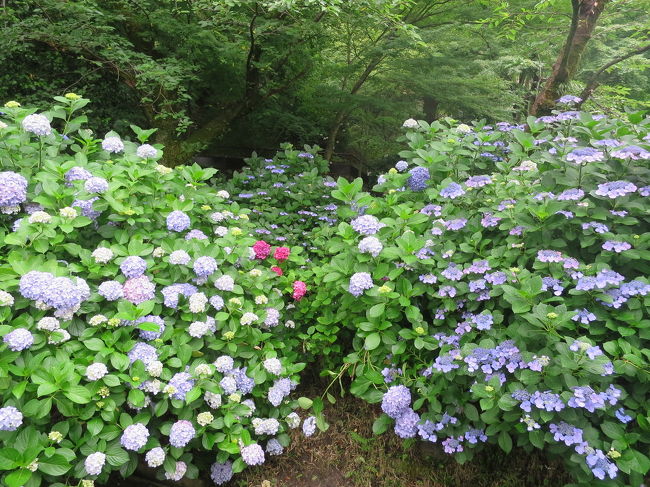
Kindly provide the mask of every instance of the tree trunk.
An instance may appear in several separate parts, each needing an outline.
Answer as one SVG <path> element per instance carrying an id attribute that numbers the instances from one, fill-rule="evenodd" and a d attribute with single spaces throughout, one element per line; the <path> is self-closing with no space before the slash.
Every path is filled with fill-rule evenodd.
<path id="1" fill-rule="evenodd" d="M 221 110 L 219 114 L 188 134 L 184 137 L 176 135 L 175 124 L 172 119 L 170 122 L 163 121 L 157 125 L 156 142 L 164 144 L 162 163 L 170 168 L 185 164 L 192 164 L 194 155 L 207 147 L 211 142 L 226 133 L 233 121 L 250 110 L 251 106 L 243 101 L 232 107 Z"/>
<path id="2" fill-rule="evenodd" d="M 430 96 L 424 96 L 423 101 L 423 109 L 425 116 L 425 120 L 427 123 L 431 123 L 438 118 L 438 110 L 439 102 L 434 98 Z"/>
<path id="3" fill-rule="evenodd" d="M 579 66 L 581 57 L 592 35 L 598 19 L 609 0 L 572 0 L 573 9 L 572 22 L 570 30 L 564 45 L 553 66 L 551 74 L 538 94 L 530 109 L 530 114 L 537 116 L 547 114 L 554 108 L 556 99 L 560 97 L 560 87 L 573 78 Z"/>

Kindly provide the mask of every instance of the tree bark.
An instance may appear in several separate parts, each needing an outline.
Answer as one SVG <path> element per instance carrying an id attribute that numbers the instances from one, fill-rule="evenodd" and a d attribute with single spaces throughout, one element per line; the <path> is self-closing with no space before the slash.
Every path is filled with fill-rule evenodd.
<path id="1" fill-rule="evenodd" d="M 434 121 L 438 118 L 438 109 L 439 103 L 436 99 L 431 96 L 426 95 L 423 99 L 423 109 L 425 117 L 425 121 L 428 123 L 432 123 Z"/>
<path id="2" fill-rule="evenodd" d="M 650 44 L 647 44 L 616 58 L 613 59 L 595 72 L 590 78 L 580 96 L 582 101 L 578 103 L 578 108 L 580 108 L 584 102 L 588 99 L 599 86 L 598 78 L 607 70 L 613 66 L 636 55 L 638 55 L 650 50 Z"/>
<path id="3" fill-rule="evenodd" d="M 559 54 L 557 59 L 553 66 L 551 74 L 538 94 L 530 109 L 530 114 L 536 116 L 547 114 L 554 108 L 556 99 L 560 97 L 560 87 L 573 78 L 579 66 L 580 60 L 591 37 L 600 16 L 609 0 L 572 0 L 573 11 L 571 27 L 563 47 Z"/>

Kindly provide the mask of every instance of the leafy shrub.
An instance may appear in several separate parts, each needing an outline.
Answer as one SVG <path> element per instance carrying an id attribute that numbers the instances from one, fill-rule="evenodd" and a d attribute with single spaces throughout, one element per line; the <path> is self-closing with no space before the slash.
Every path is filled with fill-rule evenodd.
<path id="1" fill-rule="evenodd" d="M 614 485 L 640 485 L 650 465 L 647 454 L 650 441 L 649 382 L 650 216 L 648 212 L 650 120 L 632 112 L 626 121 L 570 111 L 528 122 L 529 130 L 503 122 L 495 127 L 456 125 L 451 121 L 405 122 L 407 146 L 395 168 L 379 178 L 375 196 L 362 192 L 361 180 L 350 182 L 340 178 L 332 196 L 341 202 L 337 233 L 323 243 L 323 261 L 313 269 L 315 295 L 298 307 L 303 322 L 317 321 L 322 328 L 311 330 L 313 342 L 351 342 L 349 353 L 342 361 L 335 353 L 329 357 L 329 373 L 335 380 L 345 374 L 352 375 L 351 392 L 371 402 L 380 402 L 384 413 L 375 423 L 374 431 L 381 434 L 392 425 L 397 435 L 439 443 L 462 463 L 485 443 L 496 443 L 508 453 L 515 444 L 526 449 L 539 448 L 563 457 L 581 485 L 593 485 L 596 477 Z"/>
<path id="2" fill-rule="evenodd" d="M 138 142 L 128 141 L 111 132 L 101 141 L 82 126 L 87 120 L 77 114 L 89 101 L 71 94 L 56 98 L 57 105 L 41 115 L 10 101 L 0 128 L 0 237 L 0 355 L 1 410 L 0 415 L 0 470 L 5 471 L 1 482 L 8 487 L 71 484 L 73 477 L 87 487 L 97 480 L 104 483 L 113 469 L 130 476 L 142 458 L 168 479 L 197 478 L 200 469 L 220 485 L 247 465 L 263 463 L 266 455 L 280 454 L 289 441 L 289 429 L 298 427 L 301 421 L 294 409 L 313 409 L 315 413 L 303 422 L 303 433 L 312 435 L 317 424 L 323 429 L 322 402 L 289 398 L 302 370 L 300 327 L 290 320 L 292 303 L 304 295 L 304 284 L 294 282 L 305 262 L 302 247 L 267 249 L 265 256 L 258 254 L 250 210 L 232 201 L 226 190 L 215 191 L 208 182 L 216 170 L 184 165 L 173 170 L 157 164 L 162 148 L 145 143 L 153 131 L 133 127 Z"/>

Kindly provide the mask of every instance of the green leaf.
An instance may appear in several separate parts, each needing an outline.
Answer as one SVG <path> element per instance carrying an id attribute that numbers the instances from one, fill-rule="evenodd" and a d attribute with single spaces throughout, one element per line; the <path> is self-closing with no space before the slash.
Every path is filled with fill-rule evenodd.
<path id="1" fill-rule="evenodd" d="M 379 334 L 379 333 L 374 332 L 376 333 L 372 333 L 366 337 L 364 347 L 367 350 L 373 350 L 375 349 L 379 346 L 381 342 L 381 338 Z"/>
<path id="2" fill-rule="evenodd" d="M 38 462 L 38 469 L 44 473 L 50 475 L 57 476 L 65 474 L 71 467 L 67 460 L 61 455 L 56 454 L 48 458 L 48 457 L 40 458 Z"/>
<path id="3" fill-rule="evenodd" d="M 368 310 L 368 318 L 371 319 L 373 318 L 377 318 L 383 315 L 385 311 L 385 305 L 384 303 L 380 303 L 373 306 Z"/>
<path id="4" fill-rule="evenodd" d="M 0 470 L 10 470 L 16 468 L 19 464 L 21 459 L 21 455 L 19 451 L 13 448 L 8 447 L 0 449 Z"/>
<path id="5" fill-rule="evenodd" d="M 380 415 L 374 422 L 372 428 L 373 434 L 378 435 L 382 434 L 387 431 L 392 422 L 391 418 L 385 414 Z"/>
<path id="6" fill-rule="evenodd" d="M 68 390 L 64 391 L 64 395 L 69 399 L 74 402 L 78 404 L 85 404 L 90 402 L 92 396 L 90 392 L 86 388 L 82 386 L 77 385 L 75 386 L 71 386 Z"/>
<path id="7" fill-rule="evenodd" d="M 118 467 L 128 462 L 129 460 L 129 456 L 127 452 L 119 446 L 119 443 L 114 443 L 106 452 L 106 457 L 107 461 L 111 466 Z"/>
<path id="8" fill-rule="evenodd" d="M 501 432 L 498 438 L 498 443 L 501 448 L 505 453 L 509 453 L 512 449 L 512 440 L 509 434 L 505 431 L 501 431 Z"/>
<path id="9" fill-rule="evenodd" d="M 5 479 L 6 487 L 21 487 L 32 477 L 32 472 L 26 469 L 20 469 L 9 474 Z"/>
<path id="10" fill-rule="evenodd" d="M 312 400 L 306 397 L 299 397 L 298 402 L 299 406 L 303 409 L 308 409 L 312 406 L 313 402 Z"/>

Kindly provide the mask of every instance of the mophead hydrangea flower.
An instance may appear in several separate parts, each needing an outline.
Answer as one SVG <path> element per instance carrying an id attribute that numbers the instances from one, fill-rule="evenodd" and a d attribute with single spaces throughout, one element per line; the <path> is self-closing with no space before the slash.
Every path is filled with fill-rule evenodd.
<path id="1" fill-rule="evenodd" d="M 147 442 L 150 433 L 145 425 L 141 423 L 136 423 L 126 427 L 120 439 L 120 443 L 126 450 L 137 451 L 144 447 Z"/>
<path id="2" fill-rule="evenodd" d="M 0 172 L 0 207 L 14 207 L 26 201 L 28 183 L 26 179 L 21 175 L 17 173 L 9 171 Z"/>
<path id="3" fill-rule="evenodd" d="M 22 120 L 21 124 L 24 130 L 35 135 L 40 136 L 46 136 L 51 134 L 52 130 L 49 119 L 45 115 L 39 114 L 32 114 L 27 116 Z"/>
<path id="4" fill-rule="evenodd" d="M 190 227 L 191 223 L 189 216 L 185 213 L 181 211 L 176 210 L 171 212 L 167 217 L 166 222 L 168 230 L 176 232 L 182 232 L 186 230 Z"/>
<path id="5" fill-rule="evenodd" d="M 22 425 L 23 421 L 23 414 L 16 408 L 12 406 L 8 406 L 0 408 L 0 431 L 15 431 Z"/>

